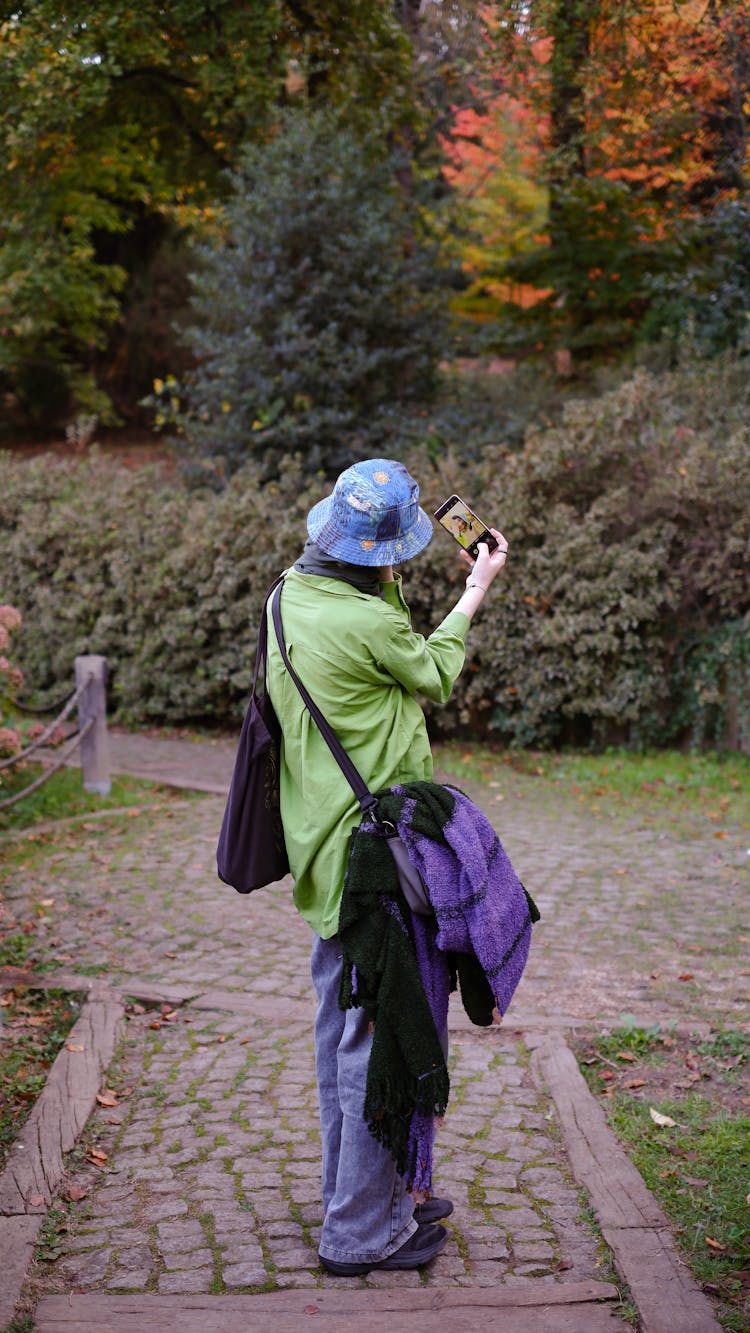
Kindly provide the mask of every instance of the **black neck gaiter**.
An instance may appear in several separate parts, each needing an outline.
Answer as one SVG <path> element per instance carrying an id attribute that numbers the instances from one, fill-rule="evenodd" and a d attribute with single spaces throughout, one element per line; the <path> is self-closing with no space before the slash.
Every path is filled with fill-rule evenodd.
<path id="1" fill-rule="evenodd" d="M 322 551 L 312 539 L 307 539 L 302 556 L 294 563 L 294 568 L 298 573 L 335 578 L 346 582 L 361 592 L 375 596 L 380 595 L 380 585 L 379 568 L 370 566 L 362 566 L 340 561 Z"/>

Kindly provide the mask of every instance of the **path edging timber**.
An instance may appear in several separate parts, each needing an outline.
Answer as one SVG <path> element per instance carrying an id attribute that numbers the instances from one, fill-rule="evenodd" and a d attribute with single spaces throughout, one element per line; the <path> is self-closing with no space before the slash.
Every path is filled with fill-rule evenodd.
<path id="1" fill-rule="evenodd" d="M 124 1021 L 124 1005 L 105 988 L 95 984 L 89 987 L 81 1012 L 51 1068 L 44 1087 L 12 1147 L 5 1167 L 0 1176 L 0 1233 L 3 1262 L 3 1282 L 0 1288 L 0 1329 L 12 1318 L 41 1225 L 65 1172 L 65 1155 L 74 1147 L 94 1108 L 103 1076 L 110 1065 Z"/>

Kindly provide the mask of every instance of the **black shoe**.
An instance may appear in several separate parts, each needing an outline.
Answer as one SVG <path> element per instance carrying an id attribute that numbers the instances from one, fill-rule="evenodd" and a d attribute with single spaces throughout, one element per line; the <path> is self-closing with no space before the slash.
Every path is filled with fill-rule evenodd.
<path id="1" fill-rule="evenodd" d="M 401 1270 L 418 1268 L 430 1261 L 441 1252 L 447 1241 L 447 1233 L 445 1228 L 441 1226 L 420 1224 L 414 1234 L 396 1251 L 386 1258 L 378 1261 L 358 1263 L 343 1263 L 325 1258 L 319 1254 L 321 1265 L 331 1273 L 342 1276 L 358 1276 L 373 1270 Z"/>
<path id="2" fill-rule="evenodd" d="M 436 1197 L 431 1197 L 422 1203 L 415 1206 L 413 1217 L 419 1223 L 433 1223 L 450 1215 L 453 1211 L 453 1202 L 449 1199 L 444 1199 Z"/>

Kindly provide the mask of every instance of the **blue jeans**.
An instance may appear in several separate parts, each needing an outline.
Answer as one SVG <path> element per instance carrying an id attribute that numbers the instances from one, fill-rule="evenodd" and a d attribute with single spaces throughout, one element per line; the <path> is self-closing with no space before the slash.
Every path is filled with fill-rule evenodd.
<path id="1" fill-rule="evenodd" d="M 315 1050 L 322 1139 L 322 1183 L 324 1222 L 319 1251 L 325 1258 L 344 1263 L 378 1262 L 400 1248 L 418 1228 L 413 1216 L 414 1203 L 389 1153 L 372 1136 L 363 1117 L 366 1075 L 372 1040 L 363 1009 L 340 1010 L 338 1000 L 342 966 L 341 947 L 336 937 L 326 940 L 314 936 L 310 969 L 319 1001 L 315 1027 Z"/>

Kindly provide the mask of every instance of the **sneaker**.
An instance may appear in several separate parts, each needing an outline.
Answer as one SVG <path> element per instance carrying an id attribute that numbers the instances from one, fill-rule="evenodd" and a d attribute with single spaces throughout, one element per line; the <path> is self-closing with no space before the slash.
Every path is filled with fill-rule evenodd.
<path id="1" fill-rule="evenodd" d="M 449 1216 L 453 1211 L 453 1202 L 449 1199 L 443 1199 L 436 1197 L 432 1197 L 415 1206 L 413 1217 L 419 1223 L 433 1223 Z"/>
<path id="2" fill-rule="evenodd" d="M 418 1268 L 430 1261 L 442 1251 L 447 1241 L 447 1232 L 443 1226 L 419 1224 L 416 1232 L 397 1250 L 386 1258 L 378 1261 L 355 1263 L 344 1263 L 332 1260 L 319 1255 L 320 1263 L 327 1271 L 340 1276 L 358 1276 L 373 1270 L 401 1270 Z"/>

